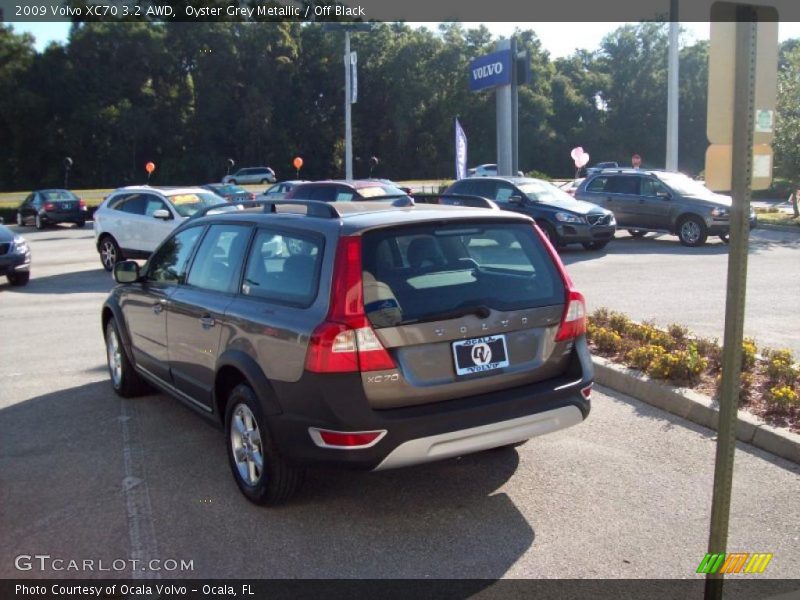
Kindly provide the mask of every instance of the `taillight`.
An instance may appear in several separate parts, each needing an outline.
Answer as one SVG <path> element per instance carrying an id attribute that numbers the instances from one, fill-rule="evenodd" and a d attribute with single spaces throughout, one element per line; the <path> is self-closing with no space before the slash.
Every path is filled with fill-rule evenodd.
<path id="1" fill-rule="evenodd" d="M 43 210 L 46 211 L 53 211 L 55 210 L 55 206 L 53 203 L 49 202 L 48 202 L 43 205 Z"/>
<path id="2" fill-rule="evenodd" d="M 588 400 L 591 398 L 592 390 L 592 383 L 589 384 L 589 385 L 581 389 L 580 392 L 583 397 Z"/>
<path id="3" fill-rule="evenodd" d="M 586 313 L 585 300 L 582 294 L 576 290 L 555 248 L 541 230 L 535 225 L 534 229 L 547 249 L 556 265 L 566 290 L 565 307 L 555 341 L 562 341 L 576 338 L 586 333 Z"/>
<path id="4" fill-rule="evenodd" d="M 387 431 L 385 430 L 354 432 L 343 432 L 313 428 L 309 428 L 309 433 L 316 445 L 323 447 L 345 449 L 360 449 L 372 447 L 386 435 Z"/>
<path id="5" fill-rule="evenodd" d="M 578 337 L 586 332 L 586 314 L 585 301 L 583 295 L 572 289 L 568 289 L 565 310 L 556 336 L 555 341 L 561 341 L 573 339 Z"/>
<path id="6" fill-rule="evenodd" d="M 80 199 L 79 202 L 79 209 L 86 212 L 87 208 L 86 202 L 82 199 Z"/>
<path id="7" fill-rule="evenodd" d="M 335 259 L 332 280 L 330 306 L 326 320 L 314 330 L 309 341 L 306 369 L 312 372 L 348 372 L 386 370 L 396 368 L 395 363 L 374 332 L 365 314 L 363 299 L 361 248 L 361 238 L 357 236 L 346 236 L 340 238 Z"/>

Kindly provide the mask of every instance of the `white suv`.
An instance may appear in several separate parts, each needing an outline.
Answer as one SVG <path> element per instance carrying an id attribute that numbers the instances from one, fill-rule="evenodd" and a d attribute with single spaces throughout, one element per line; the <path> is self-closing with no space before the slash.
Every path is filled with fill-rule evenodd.
<path id="1" fill-rule="evenodd" d="M 168 189 L 145 186 L 132 186 L 118 189 L 108 196 L 94 213 L 94 229 L 96 244 L 103 266 L 108 271 L 112 271 L 116 263 L 126 258 L 147 258 L 172 230 L 201 209 L 225 203 L 224 199 L 209 191 L 201 188 L 178 188 Z"/>

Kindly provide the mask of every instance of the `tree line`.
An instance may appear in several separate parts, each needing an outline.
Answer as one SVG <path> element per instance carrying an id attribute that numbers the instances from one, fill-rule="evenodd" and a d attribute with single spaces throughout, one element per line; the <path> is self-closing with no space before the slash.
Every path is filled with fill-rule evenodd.
<path id="1" fill-rule="evenodd" d="M 251 23 L 193 23 L 93 22 L 73 24 L 67 41 L 36 53 L 32 38 L 0 23 L 0 190 L 63 185 L 65 156 L 71 156 L 70 187 L 112 187 L 146 181 L 145 162 L 155 162 L 154 184 L 172 185 L 215 181 L 225 174 L 228 157 L 241 166 L 270 165 L 282 179 L 294 178 L 293 157 L 303 157 L 302 178 L 342 177 L 344 157 L 344 118 L 343 33 L 323 30 L 322 24 L 289 22 Z M 466 29 L 457 24 L 443 24 L 436 32 L 399 23 L 380 23 L 371 32 L 353 35 L 352 46 L 358 53 L 358 99 L 353 108 L 355 176 L 367 176 L 372 155 L 381 160 L 373 175 L 398 179 L 453 177 L 454 169 L 453 118 L 458 117 L 468 136 L 470 165 L 495 161 L 495 105 L 493 92 L 468 92 L 468 61 L 492 51 L 496 41 L 485 27 Z M 667 65 L 667 25 L 661 22 L 623 26 L 606 36 L 597 52 L 580 50 L 565 58 L 551 59 L 532 30 L 517 30 L 518 46 L 532 53 L 532 82 L 519 90 L 519 125 L 520 169 L 558 177 L 573 176 L 570 148 L 580 145 L 592 155 L 592 162 L 614 160 L 627 165 L 633 153 L 642 155 L 645 166 L 663 167 L 665 150 Z M 707 41 L 684 45 L 680 53 L 680 169 L 693 175 L 702 171 L 706 144 Z M 800 72 L 800 53 L 788 42 L 781 51 L 782 85 L 794 83 Z M 796 150 L 799 140 L 785 140 L 778 131 L 776 163 Z M 793 111 L 793 136 L 799 137 L 795 100 L 784 109 Z"/>

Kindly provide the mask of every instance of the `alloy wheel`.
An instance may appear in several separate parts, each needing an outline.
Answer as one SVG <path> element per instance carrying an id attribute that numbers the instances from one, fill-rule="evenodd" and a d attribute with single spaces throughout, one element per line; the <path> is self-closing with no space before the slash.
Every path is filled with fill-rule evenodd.
<path id="1" fill-rule="evenodd" d="M 242 403 L 236 406 L 231 417 L 230 440 L 232 452 L 239 476 L 244 483 L 251 486 L 256 485 L 262 477 L 264 466 L 263 448 L 260 431 L 254 414 L 246 404 Z"/>

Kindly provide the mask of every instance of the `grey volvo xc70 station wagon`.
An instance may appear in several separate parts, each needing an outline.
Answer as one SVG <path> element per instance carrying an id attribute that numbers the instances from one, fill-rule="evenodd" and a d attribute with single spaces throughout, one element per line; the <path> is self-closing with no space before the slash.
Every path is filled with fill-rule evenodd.
<path id="1" fill-rule="evenodd" d="M 504 211 L 417 204 L 406 200 L 331 204 L 309 201 L 279 201 L 225 215 L 206 216 L 186 222 L 167 238 L 142 268 L 130 260 L 118 264 L 113 272 L 118 283 L 102 307 L 102 322 L 113 389 L 124 398 L 144 392 L 150 383 L 224 425 L 230 466 L 240 490 L 254 503 L 276 504 L 288 499 L 300 484 L 306 464 L 327 464 L 375 470 L 398 467 L 510 445 L 581 422 L 589 413 L 593 370 L 585 338 L 585 306 L 551 245 L 529 217 Z"/>

